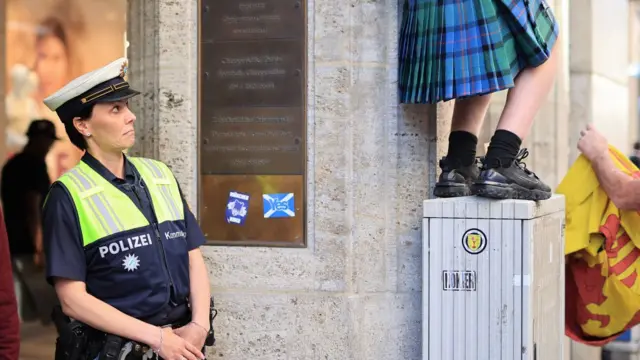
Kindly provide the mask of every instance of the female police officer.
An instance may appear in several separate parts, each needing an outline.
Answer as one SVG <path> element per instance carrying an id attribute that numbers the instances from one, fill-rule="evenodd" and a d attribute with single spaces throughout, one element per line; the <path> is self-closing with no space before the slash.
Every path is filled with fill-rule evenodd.
<path id="1" fill-rule="evenodd" d="M 64 313 L 70 317 L 102 332 L 147 345 L 162 358 L 168 360 L 205 358 L 201 352 L 210 326 L 209 317 L 210 295 L 207 271 L 199 247 L 206 240 L 182 197 L 178 185 L 170 170 L 161 162 L 140 158 L 127 157 L 122 153 L 135 143 L 134 116 L 128 107 L 128 99 L 138 94 L 126 81 L 127 60 L 122 58 L 76 79 L 43 101 L 59 116 L 71 141 L 86 152 L 79 164 L 62 176 L 52 186 L 43 209 L 43 228 L 48 281 L 54 285 Z M 191 311 L 191 322 L 173 330 L 162 321 L 177 307 L 187 304 Z"/>

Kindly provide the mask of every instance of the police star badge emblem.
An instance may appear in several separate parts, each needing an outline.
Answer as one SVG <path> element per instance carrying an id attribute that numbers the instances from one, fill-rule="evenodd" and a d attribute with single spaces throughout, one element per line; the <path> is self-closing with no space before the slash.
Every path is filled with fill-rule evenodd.
<path id="1" fill-rule="evenodd" d="M 127 80 L 128 66 L 128 60 L 125 60 L 122 65 L 120 71 L 119 76 L 125 80 Z"/>
<path id="2" fill-rule="evenodd" d="M 123 265 L 124 269 L 128 271 L 128 272 L 132 272 L 138 269 L 140 265 L 140 261 L 137 255 L 133 254 L 129 254 L 124 257 L 122 266 Z"/>

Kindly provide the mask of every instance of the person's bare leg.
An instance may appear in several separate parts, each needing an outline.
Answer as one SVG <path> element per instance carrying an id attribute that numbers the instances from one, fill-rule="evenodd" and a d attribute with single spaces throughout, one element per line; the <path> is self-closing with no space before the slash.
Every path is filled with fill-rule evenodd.
<path id="1" fill-rule="evenodd" d="M 491 94 L 476 96 L 456 100 L 452 119 L 451 132 L 460 131 L 468 132 L 477 136 L 479 133 L 491 100 Z"/>
<path id="2" fill-rule="evenodd" d="M 440 165 L 442 172 L 433 192 L 436 197 L 451 197 L 466 196 L 471 194 L 470 185 L 478 178 L 479 170 L 475 164 L 477 137 L 479 133 L 491 99 L 491 95 L 482 95 L 456 100 L 454 108 L 447 155 Z"/>
<path id="3" fill-rule="evenodd" d="M 478 195 L 496 198 L 521 198 L 531 200 L 542 200 L 551 196 L 551 189 L 533 175 L 525 172 L 513 163 L 520 149 L 522 141 L 529 133 L 535 116 L 546 99 L 553 85 L 557 69 L 559 42 L 558 40 L 551 51 L 549 59 L 539 66 L 522 70 L 515 80 L 515 87 L 509 90 L 506 103 L 502 113 L 495 133 L 491 140 L 486 156 L 485 163 L 486 170 L 480 175 L 479 185 L 476 189 Z"/>
<path id="4" fill-rule="evenodd" d="M 526 138 L 531 130 L 534 118 L 543 103 L 546 99 L 553 86 L 557 70 L 557 62 L 558 42 L 551 51 L 549 59 L 541 65 L 535 68 L 527 68 L 520 73 L 515 80 L 515 87 L 509 90 L 505 106 L 498 123 L 497 129 L 509 131 L 515 134 L 521 139 Z"/>

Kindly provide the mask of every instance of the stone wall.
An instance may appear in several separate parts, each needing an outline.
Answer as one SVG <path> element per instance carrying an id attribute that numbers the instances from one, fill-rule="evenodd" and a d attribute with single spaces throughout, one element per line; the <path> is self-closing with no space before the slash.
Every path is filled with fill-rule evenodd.
<path id="1" fill-rule="evenodd" d="M 629 3 L 629 35 L 628 39 L 629 61 L 631 68 L 635 70 L 630 78 L 628 83 L 629 87 L 629 125 L 628 142 L 631 147 L 633 143 L 640 140 L 640 127 L 638 123 L 640 119 L 639 105 L 640 87 L 640 10 L 640 4 L 634 0 Z"/>
<path id="2" fill-rule="evenodd" d="M 308 227 L 308 246 L 304 249 L 285 249 L 208 246 L 204 250 L 219 308 L 217 355 L 229 359 L 421 359 L 421 248 L 420 229 L 421 201 L 430 196 L 437 170 L 437 161 L 447 148 L 447 135 L 453 102 L 432 106 L 397 106 L 397 32 L 400 16 L 397 0 L 365 1 L 308 0 Z M 568 0 L 550 1 L 563 30 L 560 69 L 555 86 L 536 121 L 531 135 L 525 144 L 532 152 L 527 164 L 551 185 L 556 186 L 577 154 L 575 147 L 580 128 L 590 121 L 602 128 L 616 146 L 627 152 L 630 105 L 626 74 L 628 55 L 627 0 L 572 0 L 570 13 Z M 197 209 L 198 170 L 197 139 L 198 105 L 197 0 L 156 1 L 129 0 L 128 33 L 132 85 L 144 92 L 133 104 L 142 136 L 133 152 L 161 159 L 171 165 L 193 210 Z M 504 94 L 496 94 L 480 142 L 487 142 L 504 100 Z M 584 349 L 574 344 L 574 359 L 596 360 L 599 356 Z"/>
<path id="3" fill-rule="evenodd" d="M 570 111 L 569 124 L 570 162 L 579 155 L 575 146 L 579 138 L 579 132 L 588 123 L 594 123 L 608 138 L 611 144 L 626 152 L 630 151 L 629 133 L 630 128 L 629 107 L 629 90 L 627 73 L 629 57 L 629 16 L 629 2 L 625 0 L 571 0 L 570 35 L 571 47 L 569 68 L 570 74 Z M 601 349 L 572 342 L 572 360 L 591 360 L 600 358 Z"/>
<path id="4" fill-rule="evenodd" d="M 397 0 L 373 1 L 308 0 L 308 9 L 308 246 L 304 249 L 285 249 L 215 246 L 204 250 L 220 312 L 217 321 L 218 337 L 217 356 L 231 359 L 421 359 L 421 203 L 428 197 L 438 156 L 446 145 L 446 135 L 438 124 L 446 124 L 446 116 L 437 117 L 435 107 L 417 106 L 397 107 L 397 45 L 398 9 Z M 129 4 L 130 77 L 133 85 L 144 93 L 133 105 L 139 116 L 137 126 L 145 136 L 133 152 L 162 159 L 172 167 L 192 208 L 197 209 L 197 94 L 197 2 L 189 0 L 167 2 L 131 0 Z"/>
<path id="5" fill-rule="evenodd" d="M 571 55 L 570 59 L 571 89 L 570 143 L 577 143 L 579 131 L 586 123 L 591 122 L 604 132 L 612 144 L 626 153 L 631 149 L 628 139 L 629 124 L 628 67 L 629 54 L 628 45 L 628 20 L 629 2 L 625 0 L 574 0 L 571 4 L 572 9 L 570 18 L 571 30 Z M 570 159 L 577 157 L 577 151 L 572 148 Z"/>

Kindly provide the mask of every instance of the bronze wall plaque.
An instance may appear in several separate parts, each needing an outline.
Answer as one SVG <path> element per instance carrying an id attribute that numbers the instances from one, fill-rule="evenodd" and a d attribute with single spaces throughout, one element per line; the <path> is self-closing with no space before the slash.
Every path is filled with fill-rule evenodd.
<path id="1" fill-rule="evenodd" d="M 200 222 L 210 242 L 216 244 L 283 246 L 305 246 L 306 136 L 306 2 L 286 0 L 201 0 L 200 19 L 200 124 L 199 128 L 200 196 Z M 250 197 L 247 203 L 236 203 L 245 210 L 227 208 L 231 193 L 239 193 Z M 290 194 L 291 201 L 268 205 L 269 194 Z"/>
<path id="2" fill-rule="evenodd" d="M 202 64 L 201 69 L 204 73 L 202 81 L 202 99 L 203 103 L 221 107 L 269 106 L 302 106 L 304 93 L 304 80 L 302 76 L 302 70 L 304 63 L 304 55 L 299 53 L 299 49 L 304 48 L 304 40 L 265 40 L 261 41 L 241 41 L 213 43 L 201 45 L 202 56 L 207 58 L 207 62 Z"/>
<path id="3" fill-rule="evenodd" d="M 214 109 L 210 118 L 202 117 L 200 133 L 201 139 L 201 170 L 203 174 L 303 174 L 305 170 L 304 145 L 304 118 L 300 108 L 245 107 L 247 108 L 226 108 Z"/>
<path id="4" fill-rule="evenodd" d="M 231 40 L 289 39 L 294 38 L 304 40 L 306 36 L 306 21 L 304 0 L 256 0 L 252 1 L 242 0 L 202 0 L 203 20 L 201 27 L 203 36 L 201 41 L 208 42 Z"/>

